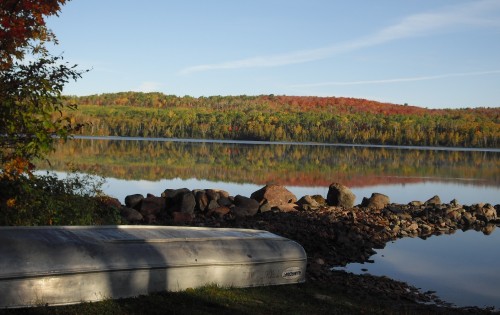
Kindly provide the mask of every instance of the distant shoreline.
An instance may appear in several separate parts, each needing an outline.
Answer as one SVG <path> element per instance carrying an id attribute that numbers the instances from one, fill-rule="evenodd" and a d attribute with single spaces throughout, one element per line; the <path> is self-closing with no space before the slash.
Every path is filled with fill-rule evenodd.
<path id="1" fill-rule="evenodd" d="M 107 140 L 130 141 L 147 141 L 170 142 L 206 143 L 237 144 L 262 145 L 291 145 L 314 146 L 345 147 L 378 148 L 393 149 L 416 150 L 454 151 L 463 151 L 470 152 L 474 151 L 481 152 L 489 152 L 500 153 L 500 149 L 496 148 L 448 147 L 419 146 L 397 145 L 358 144 L 334 143 L 308 142 L 286 141 L 271 141 L 249 140 L 231 140 L 209 139 L 174 138 L 146 137 L 113 136 L 96 136 L 74 135 L 73 134 L 72 139 Z"/>

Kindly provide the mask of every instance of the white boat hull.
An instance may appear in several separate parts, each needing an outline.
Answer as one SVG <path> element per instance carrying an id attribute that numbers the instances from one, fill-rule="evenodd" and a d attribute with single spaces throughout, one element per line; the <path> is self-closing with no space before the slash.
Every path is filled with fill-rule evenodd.
<path id="1" fill-rule="evenodd" d="M 61 305 L 115 298 L 131 297 L 161 291 L 177 291 L 214 284 L 223 287 L 244 287 L 298 283 L 305 281 L 306 255 L 300 244 L 268 232 L 255 230 L 143 226 L 104 226 L 98 227 L 0 227 L 0 307 L 5 308 L 44 305 Z"/>

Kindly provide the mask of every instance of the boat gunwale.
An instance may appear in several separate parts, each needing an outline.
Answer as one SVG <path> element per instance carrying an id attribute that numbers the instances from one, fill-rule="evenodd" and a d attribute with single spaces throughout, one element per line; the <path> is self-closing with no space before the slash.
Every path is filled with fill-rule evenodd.
<path id="1" fill-rule="evenodd" d="M 228 228 L 206 227 L 177 226 L 158 225 L 45 225 L 41 226 L 0 226 L 0 230 L 71 230 L 81 230 L 104 229 L 102 230 L 111 229 L 136 230 L 140 229 L 153 230 L 157 229 L 164 230 L 181 230 L 204 231 L 227 231 L 247 233 L 264 234 L 273 234 L 273 233 L 265 230 L 238 228 Z"/>
<path id="2" fill-rule="evenodd" d="M 215 267 L 238 266 L 242 266 L 259 265 L 281 263 L 289 263 L 306 262 L 308 258 L 297 258 L 295 259 L 287 259 L 265 260 L 246 262 L 222 263 L 185 264 L 180 264 L 149 266 L 139 266 L 131 268 L 113 268 L 89 270 L 78 270 L 74 272 L 47 272 L 43 273 L 39 272 L 31 274 L 25 274 L 13 275 L 5 277 L 0 276 L 0 280 L 6 280 L 33 279 L 54 276 L 54 277 L 61 276 L 68 276 L 84 274 L 99 273 L 131 271 L 152 270 L 168 269 L 187 268 L 208 267 L 217 266 Z"/>
<path id="3" fill-rule="evenodd" d="M 300 263 L 307 262 L 307 258 L 298 258 L 296 259 L 287 259 L 265 260 L 246 262 L 216 263 L 190 264 L 178 264 L 150 266 L 141 266 L 130 268 L 113 268 L 89 270 L 83 270 L 72 272 L 47 272 L 43 273 L 39 272 L 31 274 L 25 274 L 13 275 L 5 277 L 0 276 L 0 280 L 4 281 L 15 280 L 21 280 L 34 279 L 55 276 L 53 277 L 62 276 L 67 276 L 89 274 L 108 273 L 115 272 L 134 271 L 153 270 L 187 268 L 208 267 L 243 266 L 282 263 Z"/>

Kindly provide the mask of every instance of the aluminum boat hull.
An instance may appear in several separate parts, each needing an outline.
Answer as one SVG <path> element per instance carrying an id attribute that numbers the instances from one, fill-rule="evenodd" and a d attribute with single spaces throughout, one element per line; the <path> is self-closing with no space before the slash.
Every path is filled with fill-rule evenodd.
<path id="1" fill-rule="evenodd" d="M 305 281 L 306 254 L 303 248 L 295 242 L 265 231 L 242 229 L 226 229 L 158 226 L 64 226 L 60 227 L 0 227 L 0 308 L 24 307 L 42 305 L 61 305 L 118 298 L 131 297 L 162 291 L 178 291 L 213 284 L 223 287 L 247 287 L 299 283 Z"/>

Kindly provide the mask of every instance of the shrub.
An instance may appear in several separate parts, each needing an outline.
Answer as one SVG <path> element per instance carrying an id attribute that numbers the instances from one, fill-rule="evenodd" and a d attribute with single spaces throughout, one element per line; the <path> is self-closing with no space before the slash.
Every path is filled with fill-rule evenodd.
<path id="1" fill-rule="evenodd" d="M 77 173 L 72 173 L 64 179 L 60 179 L 54 174 L 48 173 L 44 175 L 19 176 L 14 178 L 0 175 L 0 225 L 28 225 L 32 226 L 43 225 L 85 225 L 120 224 L 119 208 L 106 201 L 100 188 L 104 182 L 103 178 L 98 178 L 88 175 L 81 175 Z"/>

